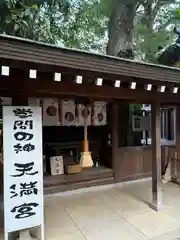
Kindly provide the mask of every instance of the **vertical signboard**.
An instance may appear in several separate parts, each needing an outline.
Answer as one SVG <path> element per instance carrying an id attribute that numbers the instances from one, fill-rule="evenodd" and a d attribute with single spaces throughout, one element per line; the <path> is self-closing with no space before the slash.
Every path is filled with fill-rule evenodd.
<path id="1" fill-rule="evenodd" d="M 42 116 L 40 107 L 21 107 L 3 106 L 3 145 L 4 167 L 4 218 L 5 240 L 7 239 L 8 233 L 38 226 L 44 227 L 43 200 L 43 180 L 42 157 Z M 42 239 L 43 237 L 43 230 L 42 232 Z"/>

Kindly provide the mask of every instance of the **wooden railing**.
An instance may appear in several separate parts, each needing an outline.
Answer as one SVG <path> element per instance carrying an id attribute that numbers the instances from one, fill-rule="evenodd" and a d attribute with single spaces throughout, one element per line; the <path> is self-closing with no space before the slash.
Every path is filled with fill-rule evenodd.
<path id="1" fill-rule="evenodd" d="M 172 181 L 180 183 L 180 158 L 176 152 L 173 154 L 175 155 L 170 158 L 171 164 L 171 173 Z"/>
<path id="2" fill-rule="evenodd" d="M 162 175 L 164 182 L 168 182 L 171 181 L 175 183 L 179 183 L 180 184 L 180 149 L 178 145 L 178 147 L 173 146 L 175 147 L 166 147 L 162 148 Z"/>

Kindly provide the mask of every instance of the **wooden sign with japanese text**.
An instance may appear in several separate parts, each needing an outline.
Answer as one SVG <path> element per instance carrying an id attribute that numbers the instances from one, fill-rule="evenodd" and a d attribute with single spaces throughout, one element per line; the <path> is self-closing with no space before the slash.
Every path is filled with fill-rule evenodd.
<path id="1" fill-rule="evenodd" d="M 4 212 L 5 234 L 5 240 L 8 233 L 20 230 L 44 225 L 43 202 L 43 177 L 42 154 L 42 115 L 40 107 L 21 107 L 3 106 L 3 145 L 4 167 Z"/>

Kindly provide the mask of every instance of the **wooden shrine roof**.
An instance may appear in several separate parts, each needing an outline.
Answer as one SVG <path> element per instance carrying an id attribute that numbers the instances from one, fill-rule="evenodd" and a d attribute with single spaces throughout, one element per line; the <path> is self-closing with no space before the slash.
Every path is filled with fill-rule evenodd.
<path id="1" fill-rule="evenodd" d="M 35 68 L 33 69 L 48 71 L 48 70 L 60 72 L 61 69 L 65 69 L 73 72 L 79 74 L 89 72 L 87 73 L 94 74 L 100 77 L 106 77 L 121 80 L 122 77 L 127 77 L 131 79 L 135 78 L 142 82 L 145 80 L 149 82 L 149 83 L 158 82 L 161 84 L 161 82 L 172 84 L 180 84 L 180 70 L 176 68 L 158 65 L 139 62 L 110 56 L 91 53 L 83 51 L 59 47 L 52 45 L 40 43 L 34 41 L 13 37 L 8 36 L 0 35 L 0 63 L 5 64 L 9 66 L 20 68 Z"/>

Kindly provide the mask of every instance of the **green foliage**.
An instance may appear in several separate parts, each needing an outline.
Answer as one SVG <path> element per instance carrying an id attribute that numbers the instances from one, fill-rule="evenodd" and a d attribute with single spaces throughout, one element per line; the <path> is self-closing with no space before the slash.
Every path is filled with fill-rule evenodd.
<path id="1" fill-rule="evenodd" d="M 74 47 L 82 49 L 100 51 L 104 51 L 103 46 L 100 41 L 102 39 L 103 41 L 105 31 L 106 29 L 106 23 L 105 21 L 99 12 L 94 9 L 98 6 L 97 0 L 91 2 L 90 4 L 89 1 L 83 1 L 83 0 L 78 2 L 78 3 L 74 9 L 71 8 L 71 16 L 66 23 L 67 24 L 63 24 L 63 35 L 61 35 L 64 44 L 69 47 Z"/>
<path id="2" fill-rule="evenodd" d="M 94 0 L 90 1 L 86 0 L 18 0 L 3 0 L 4 1 L 0 6 L 0 32 L 5 34 L 18 36 L 44 42 L 55 44 L 62 44 L 68 47 L 72 47 L 77 48 L 97 51 L 104 52 L 104 45 L 100 43 L 104 38 L 104 34 L 107 28 L 107 19 L 105 22 L 104 12 L 101 8 L 98 0 Z"/>
<path id="3" fill-rule="evenodd" d="M 95 11 L 97 11 L 100 16 L 104 17 L 105 16 L 108 20 L 110 16 L 113 8 L 113 0 L 100 0 L 99 2 L 98 0 L 96 6 Z"/>
<path id="4" fill-rule="evenodd" d="M 156 63 L 156 54 L 159 50 L 159 47 L 163 48 L 168 46 L 168 45 L 173 43 L 176 37 L 173 31 L 174 26 L 180 24 L 180 1 L 170 0 L 166 0 L 163 5 L 163 1 L 159 7 L 152 21 L 152 29 L 149 29 L 144 21 L 143 22 L 144 16 L 144 10 L 136 15 L 136 22 L 134 30 L 134 45 L 135 53 L 136 57 L 145 61 Z M 153 14 L 153 8 L 152 11 Z"/>
<path id="5" fill-rule="evenodd" d="M 58 12 L 63 12 L 64 17 L 68 13 L 64 10 L 67 5 L 68 1 L 64 0 L 59 1 L 57 0 L 20 0 L 4 0 L 4 4 L 1 6 L 0 11 L 1 15 L 0 24 L 0 32 L 21 37 L 52 43 L 56 43 L 56 35 L 53 30 L 54 22 L 58 16 Z M 57 16 L 53 15 L 57 13 Z M 52 31 L 50 30 L 52 26 Z M 58 26 L 55 27 L 58 29 Z"/>
<path id="6" fill-rule="evenodd" d="M 0 0 L 0 33 L 17 36 L 54 44 L 62 44 L 68 47 L 70 47 L 105 53 L 106 51 L 108 24 L 109 19 L 112 12 L 113 4 L 113 0 Z M 174 41 L 175 36 L 172 32 L 172 28 L 175 24 L 178 25 L 180 21 L 180 0 L 156 0 L 147 1 L 134 0 L 137 4 L 137 11 L 135 20 L 135 24 L 133 32 L 135 57 L 145 61 L 156 62 L 156 54 L 158 51 L 159 47 L 164 47 L 170 44 Z M 151 4 L 153 18 L 151 15 L 152 29 L 149 29 L 148 22 L 148 17 L 145 12 L 146 3 Z M 132 3 L 132 0 L 120 0 L 127 2 Z"/>

